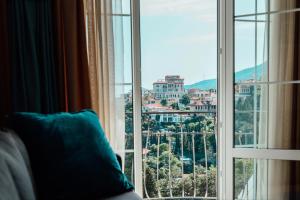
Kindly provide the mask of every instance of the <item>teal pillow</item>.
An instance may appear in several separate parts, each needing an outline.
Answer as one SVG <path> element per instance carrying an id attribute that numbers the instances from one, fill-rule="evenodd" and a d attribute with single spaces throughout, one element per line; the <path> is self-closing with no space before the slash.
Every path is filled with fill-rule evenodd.
<path id="1" fill-rule="evenodd" d="M 37 191 L 40 199 L 93 199 L 107 197 L 133 190 L 133 186 L 122 172 L 115 154 L 111 148 L 97 117 L 96 113 L 90 110 L 85 110 L 75 113 L 42 114 L 21 112 L 13 114 L 10 118 L 11 126 L 20 136 L 27 148 L 30 157 L 32 169 L 36 184 Z"/>

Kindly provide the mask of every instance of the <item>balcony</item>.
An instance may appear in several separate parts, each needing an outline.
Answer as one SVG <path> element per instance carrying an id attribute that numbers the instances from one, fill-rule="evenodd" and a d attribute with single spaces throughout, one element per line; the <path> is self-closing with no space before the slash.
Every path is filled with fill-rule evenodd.
<path id="1" fill-rule="evenodd" d="M 143 191 L 144 199 L 216 199 L 217 176 L 216 163 L 217 165 L 216 145 L 217 141 L 215 125 L 216 123 L 216 112 L 199 112 L 173 111 L 171 112 L 144 112 L 142 118 L 142 142 L 143 148 L 142 152 L 143 162 Z M 125 172 L 131 180 L 134 180 L 133 167 L 133 156 L 128 156 L 125 162 Z M 126 146 L 129 147 L 133 140 L 133 135 L 130 133 L 126 133 Z"/>

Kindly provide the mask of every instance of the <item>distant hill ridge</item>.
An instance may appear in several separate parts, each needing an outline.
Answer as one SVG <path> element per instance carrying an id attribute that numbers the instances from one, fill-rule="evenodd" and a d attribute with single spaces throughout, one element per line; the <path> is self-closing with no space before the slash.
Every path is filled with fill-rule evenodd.
<path id="1" fill-rule="evenodd" d="M 216 79 L 206 79 L 208 80 L 203 80 L 193 84 L 189 85 L 185 85 L 185 89 L 199 89 L 204 90 L 215 89 L 217 88 L 217 84 Z M 244 69 L 235 73 L 235 80 L 238 81 L 253 79 L 254 79 L 255 75 L 255 67 L 250 67 L 245 69 Z M 263 64 L 261 64 L 257 66 L 257 72 L 258 78 L 261 78 L 263 66 Z"/>

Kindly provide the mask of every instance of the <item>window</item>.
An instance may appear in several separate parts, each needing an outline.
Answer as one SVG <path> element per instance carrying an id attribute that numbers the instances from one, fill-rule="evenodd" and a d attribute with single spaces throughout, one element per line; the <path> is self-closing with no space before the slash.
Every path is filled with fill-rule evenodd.
<path id="1" fill-rule="evenodd" d="M 299 199 L 298 193 L 300 180 L 298 176 L 300 153 L 298 123 L 299 125 L 299 104 L 298 100 L 299 92 L 299 68 L 297 59 L 299 51 L 296 44 L 299 39 L 299 4 L 293 0 L 231 0 L 222 5 L 223 20 L 220 25 L 225 24 L 222 28 L 222 41 L 221 45 L 224 50 L 222 57 L 220 92 L 225 104 L 221 104 L 221 135 L 224 134 L 224 139 L 221 145 L 225 151 L 223 155 L 226 159 L 222 161 L 221 171 L 225 172 L 221 182 L 222 197 L 230 199 Z"/>
<path id="2" fill-rule="evenodd" d="M 205 0 L 140 0 L 141 68 L 141 87 L 152 95 L 153 83 L 160 80 L 165 84 L 166 90 L 161 93 L 166 99 L 161 99 L 154 105 L 150 107 L 142 95 L 142 108 L 146 107 L 150 109 L 142 109 L 141 117 L 142 135 L 142 159 L 143 195 L 145 199 L 153 198 L 157 199 L 174 198 L 188 199 L 195 198 L 204 198 L 216 199 L 217 193 L 217 173 L 216 118 L 216 111 L 190 111 L 191 98 L 188 94 L 190 90 L 197 89 L 205 91 L 215 90 L 207 96 L 216 101 L 217 55 L 217 1 Z M 207 79 L 209 84 L 204 86 Z M 199 103 L 199 99 L 193 101 Z"/>
<path id="3" fill-rule="evenodd" d="M 220 18 L 219 22 L 220 50 L 217 56 L 217 26 L 209 26 L 201 20 L 217 25 L 217 1 L 205 0 L 131 0 L 129 12 L 115 15 L 115 19 L 123 24 L 124 47 L 127 61 L 127 69 L 125 73 L 129 78 L 121 84 L 127 87 L 123 94 L 127 97 L 125 121 L 126 142 L 125 159 L 125 172 L 135 184 L 137 192 L 145 198 L 190 198 L 195 197 L 216 198 L 216 163 L 219 155 L 219 186 L 220 198 L 229 199 L 259 199 L 264 198 L 297 199 L 299 183 L 300 140 L 299 91 L 300 78 L 298 64 L 299 50 L 297 44 L 300 38 L 298 30 L 300 6 L 296 0 L 236 0 L 220 1 Z M 205 80 L 199 93 L 193 96 L 189 95 L 196 86 L 201 85 L 201 81 L 192 79 L 199 74 L 203 75 L 198 80 Z M 209 68 L 201 62 L 207 58 L 215 72 L 214 77 L 207 75 Z M 217 101 L 217 84 L 216 80 L 218 61 L 220 62 L 219 74 L 220 81 L 218 94 L 221 98 Z M 220 118 L 216 117 L 216 102 L 220 102 L 219 108 Z M 216 140 L 216 121 L 220 132 L 218 140 Z M 208 31 L 205 37 L 200 34 L 203 27 Z M 187 33 L 197 33 L 197 37 L 186 37 Z M 181 91 L 176 91 L 176 83 L 180 83 Z M 217 149 L 219 144 L 221 150 L 217 156 Z M 207 56 L 211 52 L 215 59 Z M 201 49 L 205 44 L 208 49 Z M 170 90 L 178 94 L 170 94 Z M 157 93 L 151 93 L 157 88 Z"/>
<path id="4" fill-rule="evenodd" d="M 125 105 L 117 105 L 125 109 L 124 119 L 117 122 L 125 133 L 125 151 L 120 151 L 124 159 L 124 171 L 127 176 L 135 185 L 136 191 L 146 199 L 151 198 L 163 199 L 176 197 L 185 199 L 196 198 L 206 198 L 215 199 L 217 195 L 217 158 L 216 111 L 190 111 L 191 97 L 187 94 L 190 89 L 197 88 L 205 91 L 214 90 L 210 95 L 212 100 L 217 101 L 217 83 L 217 0 L 168 0 L 164 1 L 156 0 L 113 0 L 113 23 L 123 26 L 114 26 L 114 43 L 122 46 L 123 53 L 116 48 L 115 53 L 116 71 L 119 65 L 124 64 L 124 72 L 121 76 L 122 81 L 115 84 L 115 90 L 119 98 L 123 98 Z M 170 10 L 167 14 L 164 9 Z M 208 7 L 202 7 L 205 3 Z"/>

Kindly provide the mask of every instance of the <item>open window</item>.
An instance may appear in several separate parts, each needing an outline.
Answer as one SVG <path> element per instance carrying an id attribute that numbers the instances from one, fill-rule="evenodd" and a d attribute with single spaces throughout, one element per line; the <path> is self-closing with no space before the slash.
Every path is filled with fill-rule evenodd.
<path id="1" fill-rule="evenodd" d="M 235 199 L 299 199 L 299 147 L 299 64 L 298 59 L 299 55 L 299 2 L 292 0 L 251 0 L 247 1 L 237 0 L 227 1 L 222 7 L 224 19 L 223 23 L 227 23 L 223 30 L 222 44 L 224 48 L 223 61 L 222 85 L 223 92 L 220 98 L 224 98 L 225 107 L 221 110 L 223 134 L 225 133 L 222 151 L 225 150 L 224 179 L 222 185 L 224 198 Z"/>

